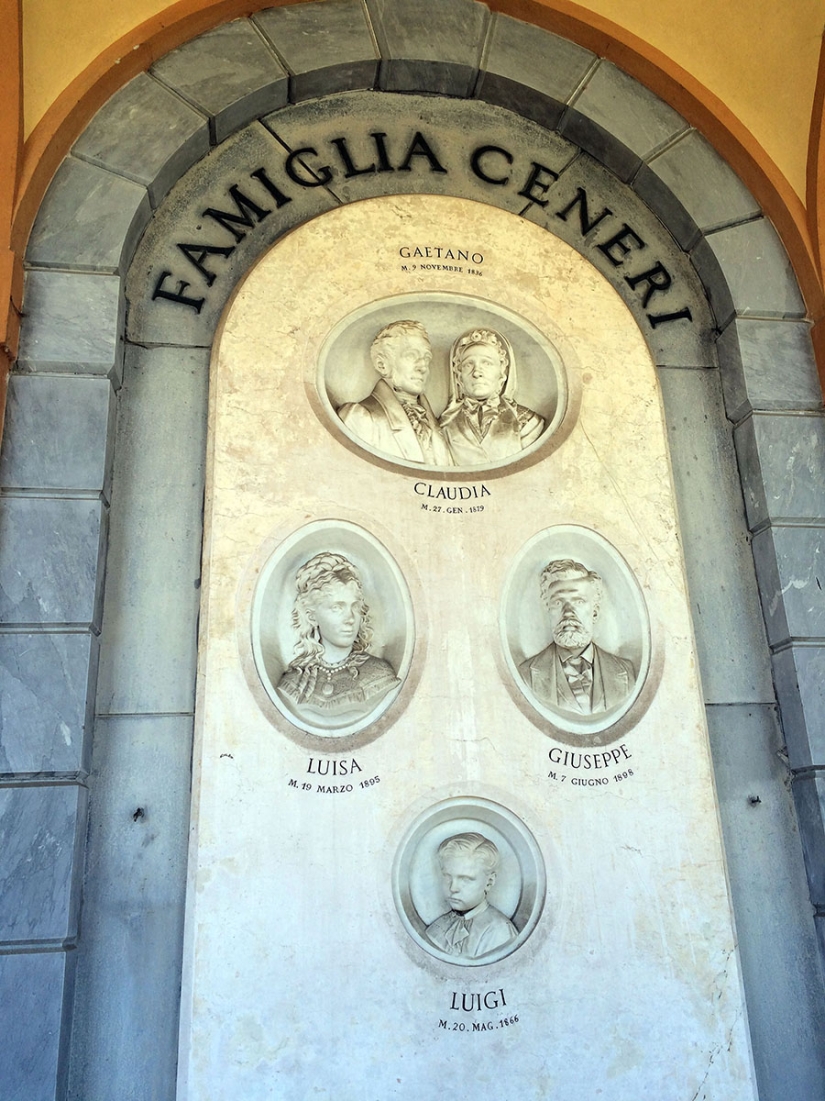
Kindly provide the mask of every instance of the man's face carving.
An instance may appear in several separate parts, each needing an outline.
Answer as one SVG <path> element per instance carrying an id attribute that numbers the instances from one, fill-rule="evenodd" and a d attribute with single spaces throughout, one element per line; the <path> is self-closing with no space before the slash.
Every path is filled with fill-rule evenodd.
<path id="1" fill-rule="evenodd" d="M 584 649 L 592 640 L 595 620 L 598 612 L 597 594 L 593 583 L 586 579 L 573 579 L 555 582 L 550 589 L 547 601 L 554 641 L 558 645 L 568 649 Z"/>
<path id="2" fill-rule="evenodd" d="M 480 905 L 495 880 L 495 872 L 490 871 L 485 861 L 476 854 L 470 853 L 455 852 L 442 854 L 440 858 L 444 895 L 451 909 L 463 913 Z"/>
<path id="3" fill-rule="evenodd" d="M 419 396 L 425 388 L 429 374 L 432 354 L 428 340 L 420 334 L 412 333 L 397 335 L 384 342 L 377 357 L 375 365 L 377 370 L 395 390 L 413 397 Z"/>
<path id="4" fill-rule="evenodd" d="M 506 375 L 501 357 L 494 347 L 487 345 L 479 344 L 470 346 L 464 352 L 459 363 L 459 376 L 463 392 L 467 397 L 479 401 L 484 401 L 501 393 Z"/>

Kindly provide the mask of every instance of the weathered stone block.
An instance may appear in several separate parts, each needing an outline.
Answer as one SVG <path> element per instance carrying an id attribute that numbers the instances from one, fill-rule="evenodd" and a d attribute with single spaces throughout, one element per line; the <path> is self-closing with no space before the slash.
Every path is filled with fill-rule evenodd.
<path id="1" fill-rule="evenodd" d="M 151 216 L 151 206 L 146 188 L 111 172 L 69 156 L 58 170 L 42 204 L 30 236 L 26 256 L 28 264 L 41 267 L 123 274 L 131 260 L 135 247 Z"/>
<path id="2" fill-rule="evenodd" d="M 151 72 L 210 117 L 210 127 L 213 142 L 217 144 L 234 132 L 265 112 L 274 110 L 287 103 L 288 81 L 287 73 L 250 22 L 246 20 L 238 20 L 219 26 L 164 56 L 152 66 Z"/>
<path id="3" fill-rule="evenodd" d="M 688 259 L 656 217 L 634 193 L 620 183 L 610 172 L 583 153 L 572 161 L 547 193 L 547 207 L 530 206 L 523 215 L 546 226 L 550 232 L 568 242 L 604 275 L 627 304 L 645 336 L 655 362 L 660 365 L 696 367 L 716 364 L 706 296 Z M 634 279 L 660 264 L 664 267 L 672 287 L 665 292 L 654 291 L 645 306 L 645 297 L 650 287 L 643 281 L 632 285 Z M 654 324 L 648 315 L 677 312 L 687 308 L 691 316 Z M 620 243 L 609 246 L 618 234 Z M 586 198 L 586 208 L 581 201 L 581 192 Z"/>
<path id="4" fill-rule="evenodd" d="M 9 774 L 55 773 L 85 771 L 88 766 L 88 741 L 85 734 L 92 710 L 97 664 L 97 640 L 90 632 L 73 634 L 16 633 L 0 634 L 0 773 Z"/>
<path id="5" fill-rule="evenodd" d="M 812 644 L 792 646 L 775 653 L 772 659 L 777 695 L 781 709 L 783 726 L 791 767 L 795 769 L 825 764 L 825 646 Z"/>
<path id="6" fill-rule="evenodd" d="M 476 93 L 482 99 L 513 111 L 551 129 L 557 124 L 565 104 L 578 86 L 595 60 L 595 55 L 586 49 L 541 29 L 501 14 L 494 14 L 485 58 Z"/>
<path id="7" fill-rule="evenodd" d="M 641 84 L 609 62 L 603 61 L 593 71 L 581 93 L 575 98 L 569 111 L 562 120 L 561 132 L 615 172 L 624 180 L 630 179 L 642 161 L 689 125 L 681 116 Z"/>
<path id="8" fill-rule="evenodd" d="M 209 151 L 209 131 L 207 119 L 146 73 L 141 73 L 112 96 L 95 115 L 73 147 L 73 152 L 84 159 L 145 186 L 148 190 L 152 206 L 156 207 L 172 185 L 186 170 Z"/>
<path id="9" fill-rule="evenodd" d="M 769 317 L 804 318 L 806 311 L 790 262 L 778 235 L 770 222 L 763 218 L 705 235 L 704 242 L 717 260 L 728 286 L 735 312 L 738 316 L 757 315 Z"/>
<path id="10" fill-rule="evenodd" d="M 698 226 L 678 197 L 651 169 L 647 164 L 641 163 L 632 180 L 631 186 L 636 193 L 640 195 L 646 204 L 661 220 L 672 234 L 682 249 L 688 251 L 695 246 L 700 239 L 701 232 Z"/>
<path id="11" fill-rule="evenodd" d="M 736 920 L 739 949 L 759 1096 L 776 1100 L 818 1096 L 825 1076 L 824 1014 L 821 997 L 821 972 L 795 812 L 788 788 L 788 773 L 781 754 L 782 743 L 774 708 L 743 705 L 708 707 L 708 718 L 728 870 Z M 778 1045 L 784 1055 L 780 1061 L 773 1055 Z M 796 1011 L 789 1015 L 782 1007 L 794 1005 Z"/>
<path id="12" fill-rule="evenodd" d="M 98 694 L 98 713 L 190 712 L 194 707 L 203 493 L 206 441 L 206 419 L 209 351 L 167 348 L 143 349 L 128 347 L 120 400 Z"/>
<path id="13" fill-rule="evenodd" d="M 115 406 L 111 382 L 104 378 L 42 376 L 15 374 L 9 378 L 5 423 L 0 458 L 0 486 L 8 488 L 82 490 L 107 493 L 110 477 L 110 424 Z"/>
<path id="14" fill-rule="evenodd" d="M 559 130 L 565 138 L 578 146 L 622 181 L 627 183 L 636 175 L 642 163 L 637 154 L 616 139 L 610 132 L 582 114 L 572 106 L 565 111 Z"/>
<path id="15" fill-rule="evenodd" d="M 118 386 L 122 362 L 122 342 L 121 333 L 124 309 L 120 278 L 110 276 L 57 272 L 29 271 L 26 277 L 24 305 L 27 316 L 23 322 L 17 368 L 22 371 L 42 371 L 109 376 Z"/>
<path id="16" fill-rule="evenodd" d="M 270 9 L 253 16 L 253 20 L 277 50 L 290 72 L 290 99 L 297 101 L 349 90 L 371 88 L 375 85 L 378 71 L 378 55 L 361 0 L 325 0 L 323 1 Z"/>
<path id="17" fill-rule="evenodd" d="M 273 242 L 297 224 L 337 205 L 335 199 L 325 187 L 303 187 L 286 176 L 284 166 L 288 154 L 263 125 L 256 122 L 234 135 L 194 167 L 174 187 L 148 229 L 140 245 L 126 285 L 129 304 L 128 337 L 136 342 L 210 347 L 224 305 L 235 286 Z M 197 303 L 193 307 L 163 296 L 180 292 Z M 268 189 L 264 177 L 285 196 L 279 201 Z M 202 247 L 213 250 L 199 255 Z M 200 268 L 192 261 L 199 258 Z"/>
<path id="18" fill-rule="evenodd" d="M 807 520 L 813 522 L 821 519 L 825 505 L 825 417 L 817 413 L 801 413 L 786 415 L 775 413 L 754 413 L 735 428 L 734 435 L 749 525 L 752 531 L 767 521 L 776 523 Z"/>
<path id="19" fill-rule="evenodd" d="M 825 638 L 825 529 L 813 527 L 776 527 L 766 528 L 753 537 L 753 550 L 769 641 L 772 646 L 778 646 L 793 638 Z"/>
<path id="20" fill-rule="evenodd" d="M 456 0 L 448 5 L 436 0 L 419 0 L 414 6 L 399 0 L 368 0 L 367 4 L 383 59 L 379 79 L 381 87 L 388 91 L 438 93 L 465 97 L 473 93 L 489 12 L 483 5 L 472 0 Z"/>
<path id="21" fill-rule="evenodd" d="M 0 1029 L 3 1039 L 0 1049 L 0 1080 L 3 1084 L 3 1101 L 55 1101 L 63 1095 L 59 1074 L 62 1022 L 67 975 L 72 970 L 64 951 L 0 955 Z"/>
<path id="22" fill-rule="evenodd" d="M 677 199 L 701 231 L 706 232 L 759 215 L 759 205 L 741 181 L 714 149 L 696 130 L 690 130 L 662 152 L 649 160 L 648 169 Z M 668 225 L 668 207 L 656 210 Z M 656 193 L 650 194 L 655 210 L 658 206 Z M 643 185 L 636 184 L 637 190 L 647 198 Z"/>
<path id="23" fill-rule="evenodd" d="M 188 832 L 192 718 L 166 716 L 100 720 L 96 736 L 91 788 L 93 793 L 87 858 L 83 934 L 79 952 L 69 1096 L 84 1101 L 105 1101 L 134 1095 L 135 1083 L 140 1082 L 141 1097 L 165 1098 L 174 1096 Z"/>
<path id="24" fill-rule="evenodd" d="M 819 773 L 804 772 L 794 777 L 792 786 L 797 812 L 810 892 L 811 900 L 816 907 L 825 907 L 825 776 Z"/>
<path id="25" fill-rule="evenodd" d="M 659 370 L 680 519 L 680 525 L 705 701 L 712 704 L 774 701 L 764 630 L 730 431 L 723 417 L 720 382 L 715 371 Z"/>
<path id="26" fill-rule="evenodd" d="M 77 873 L 77 861 L 85 830 L 86 789 L 78 785 L 0 787 L 0 882 L 4 903 L 0 919 L 0 942 L 62 939 L 74 935 L 76 922 L 74 880 Z"/>
<path id="27" fill-rule="evenodd" d="M 719 338 L 717 345 L 728 419 L 736 422 L 752 410 L 822 409 L 822 397 L 808 324 L 804 322 L 763 320 L 738 318 L 726 328 Z"/>
<path id="28" fill-rule="evenodd" d="M 716 322 L 716 329 L 723 330 L 735 315 L 735 308 L 731 288 L 726 274 L 706 238 L 702 237 L 690 251 L 690 258 L 701 280 L 707 294 Z"/>
<path id="29" fill-rule="evenodd" d="M 61 624 L 96 625 L 99 611 L 99 590 L 102 579 L 101 554 L 105 539 L 106 511 L 99 500 L 0 497 L 0 624 Z"/>
<path id="30" fill-rule="evenodd" d="M 505 110 L 470 100 L 449 100 L 375 93 L 350 93 L 304 104 L 269 117 L 263 121 L 289 150 L 309 145 L 317 149 L 318 155 L 310 158 L 315 165 L 330 166 L 333 174 L 327 188 L 342 204 L 391 193 L 425 192 L 473 199 L 520 213 L 528 201 L 519 192 L 530 173 L 533 158 L 540 156 L 553 171 L 560 172 L 576 157 L 576 147 L 531 122 L 517 118 Z M 512 167 L 494 153 L 481 162 L 481 170 L 492 176 L 509 174 L 511 183 L 505 186 L 488 183 L 470 169 L 470 161 L 482 123 L 486 143 L 505 147 L 513 158 Z M 347 118 L 347 150 L 357 169 L 374 166 L 376 170 L 347 175 L 344 164 L 329 140 L 339 135 L 341 115 Z M 413 156 L 408 170 L 401 169 L 417 133 L 424 134 L 431 152 L 444 171 L 437 171 L 426 156 Z M 377 171 L 380 159 L 371 134 L 377 130 L 385 134 L 384 147 L 392 169 Z"/>

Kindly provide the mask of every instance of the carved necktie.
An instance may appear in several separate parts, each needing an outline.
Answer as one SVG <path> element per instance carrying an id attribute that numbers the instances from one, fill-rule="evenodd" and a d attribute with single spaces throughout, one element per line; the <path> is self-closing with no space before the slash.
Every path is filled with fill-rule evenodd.
<path id="1" fill-rule="evenodd" d="M 401 403 L 413 429 L 424 454 L 426 458 L 431 458 L 431 449 L 432 429 L 425 410 L 417 401 L 401 399 Z"/>
<path id="2" fill-rule="evenodd" d="M 591 708 L 591 695 L 593 679 L 592 665 L 583 655 L 566 659 L 562 663 L 562 667 L 571 690 L 581 709 L 588 712 Z"/>
<path id="3" fill-rule="evenodd" d="M 445 938 L 447 946 L 447 951 L 451 954 L 462 954 L 465 946 L 465 943 L 470 934 L 472 924 L 472 920 L 456 914 L 456 920 L 450 929 Z"/>

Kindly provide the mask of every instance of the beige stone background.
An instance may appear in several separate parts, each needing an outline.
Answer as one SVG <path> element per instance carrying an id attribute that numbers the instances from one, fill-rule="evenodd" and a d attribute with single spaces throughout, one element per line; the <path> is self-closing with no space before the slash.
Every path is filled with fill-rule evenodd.
<path id="1" fill-rule="evenodd" d="M 578 1097 L 580 1082 L 600 1083 L 596 1097 L 677 1101 L 698 1091 L 727 1100 L 754 1097 L 739 977 L 657 382 L 644 342 L 625 306 L 587 261 L 545 231 L 514 216 L 462 200 L 412 196 L 370 200 L 333 211 L 283 239 L 251 272 L 229 308 L 213 364 L 207 530 L 181 1056 L 182 1095 L 197 1101 L 304 1097 L 308 1080 L 320 1098 L 420 1100 L 430 1078 L 433 1094 L 489 1100 Z M 419 292 L 474 294 L 515 312 L 546 335 L 566 365 L 571 417 L 535 461 L 459 480 L 490 488 L 480 514 L 424 511 L 415 483 L 456 484 L 455 477 L 420 474 L 371 457 L 338 432 L 316 391 L 317 356 L 336 321 L 378 297 Z M 305 746 L 250 681 L 249 615 L 257 575 L 279 542 L 311 520 L 336 517 L 362 525 L 393 554 L 410 587 L 417 630 L 411 673 L 373 741 L 335 755 Z M 512 685 L 500 642 L 499 610 L 507 569 L 536 532 L 565 523 L 592 527 L 616 548 L 635 572 L 651 621 L 652 665 L 648 688 L 618 734 L 631 757 L 605 787 L 572 786 L 572 773 L 549 763 L 550 748 L 569 749 Z M 417 815 L 442 799 L 470 795 L 502 804 L 521 818 L 538 842 L 547 867 L 547 898 L 537 929 L 521 948 L 497 964 L 463 968 L 430 958 L 406 933 L 392 903 L 391 870 L 400 840 Z M 402 271 L 398 247 L 412 242 L 469 247 L 484 253 L 483 275 Z M 502 990 L 516 1025 L 472 1033 L 472 1020 L 497 1022 L 503 1014 L 450 1012 L 451 992 Z M 331 757 L 360 763 L 350 794 L 319 794 L 307 762 Z"/>

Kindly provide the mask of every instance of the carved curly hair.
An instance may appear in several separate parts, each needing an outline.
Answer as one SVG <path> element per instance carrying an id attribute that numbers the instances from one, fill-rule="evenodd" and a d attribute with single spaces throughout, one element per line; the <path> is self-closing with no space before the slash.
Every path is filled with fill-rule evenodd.
<path id="1" fill-rule="evenodd" d="M 361 624 L 352 648 L 353 652 L 365 652 L 372 637 L 372 629 L 369 622 L 368 607 L 363 598 L 363 590 L 360 574 L 354 565 L 341 554 L 325 551 L 315 555 L 297 570 L 295 578 L 296 596 L 291 619 L 293 627 L 298 635 L 292 664 L 301 665 L 317 660 L 323 656 L 324 649 L 319 628 L 310 615 L 316 601 L 326 587 L 337 582 L 345 585 L 355 581 L 361 599 Z"/>

